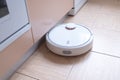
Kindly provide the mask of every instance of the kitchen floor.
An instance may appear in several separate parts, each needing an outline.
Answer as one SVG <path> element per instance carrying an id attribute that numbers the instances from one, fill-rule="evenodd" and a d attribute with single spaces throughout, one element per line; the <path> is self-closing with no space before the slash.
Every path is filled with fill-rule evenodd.
<path id="1" fill-rule="evenodd" d="M 45 43 L 43 43 L 37 51 L 22 65 L 19 69 L 10 79 L 11 80 L 120 80 L 120 0 L 88 0 L 87 4 L 78 12 L 76 16 L 70 16 L 64 21 L 67 22 L 73 22 L 78 24 L 83 25 L 87 27 L 93 32 L 94 36 L 94 38 L 93 47 L 91 51 L 83 55 L 78 56 L 74 57 L 65 57 L 59 56 L 51 52 L 46 48 Z"/>

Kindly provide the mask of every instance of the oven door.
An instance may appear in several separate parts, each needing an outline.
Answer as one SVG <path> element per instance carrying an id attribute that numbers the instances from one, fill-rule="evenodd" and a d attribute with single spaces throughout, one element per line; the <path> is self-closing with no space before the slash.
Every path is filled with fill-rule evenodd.
<path id="1" fill-rule="evenodd" d="M 25 0 L 1 0 L 0 3 L 0 51 L 3 49 L 16 39 L 30 28 L 28 19 L 26 7 Z"/>

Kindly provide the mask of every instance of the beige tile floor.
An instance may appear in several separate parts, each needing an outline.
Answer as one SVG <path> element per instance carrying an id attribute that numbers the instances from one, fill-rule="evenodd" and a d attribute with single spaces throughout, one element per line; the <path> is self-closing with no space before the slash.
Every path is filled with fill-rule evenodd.
<path id="1" fill-rule="evenodd" d="M 120 80 L 120 33 L 120 0 L 88 0 L 87 4 L 78 12 L 76 16 L 70 16 L 64 21 L 67 22 L 73 22 L 77 24 L 83 25 L 87 27 L 92 31 L 94 35 L 94 39 L 93 48 L 90 52 L 86 53 L 86 54 L 75 57 L 64 57 L 56 55 L 49 51 L 46 47 L 44 43 L 40 46 L 40 47 L 21 67 L 10 79 L 11 80 Z"/>

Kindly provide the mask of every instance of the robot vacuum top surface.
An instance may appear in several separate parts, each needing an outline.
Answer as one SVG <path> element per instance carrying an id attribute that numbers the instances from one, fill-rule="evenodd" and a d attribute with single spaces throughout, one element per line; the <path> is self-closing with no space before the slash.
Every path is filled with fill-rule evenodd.
<path id="1" fill-rule="evenodd" d="M 91 39 L 92 35 L 91 31 L 87 28 L 83 26 L 72 23 L 67 23 L 65 24 L 59 25 L 56 27 L 55 27 L 50 31 L 49 32 L 48 34 L 47 34 L 50 41 L 55 44 L 60 46 L 69 47 L 73 47 L 83 45 L 89 41 Z"/>

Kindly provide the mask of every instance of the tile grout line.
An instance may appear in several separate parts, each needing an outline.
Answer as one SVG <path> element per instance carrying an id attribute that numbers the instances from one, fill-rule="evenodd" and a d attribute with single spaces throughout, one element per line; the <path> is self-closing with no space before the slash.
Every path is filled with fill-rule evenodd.
<path id="1" fill-rule="evenodd" d="M 34 77 L 24 74 L 25 73 L 16 72 L 16 73 L 29 77 L 36 80 L 41 80 Z"/>
<path id="2" fill-rule="evenodd" d="M 106 55 L 111 57 L 118 58 L 120 59 L 120 57 L 118 56 L 113 55 L 105 53 L 94 51 L 90 51 L 93 52 L 100 54 Z"/>
<path id="3" fill-rule="evenodd" d="M 74 65 L 74 62 L 72 66 L 72 67 L 69 72 L 66 78 L 66 80 L 68 80 L 69 77 L 73 69 Z"/>

